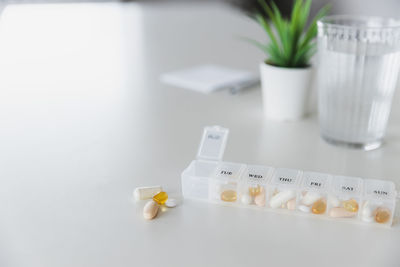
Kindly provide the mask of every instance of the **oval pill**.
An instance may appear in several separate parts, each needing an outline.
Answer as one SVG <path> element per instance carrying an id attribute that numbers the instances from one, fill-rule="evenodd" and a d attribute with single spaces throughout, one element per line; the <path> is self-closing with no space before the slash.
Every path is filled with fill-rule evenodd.
<path id="1" fill-rule="evenodd" d="M 330 209 L 329 214 L 330 217 L 339 218 L 347 218 L 354 217 L 357 213 L 349 211 L 344 208 L 340 207 L 338 207 Z"/>
<path id="2" fill-rule="evenodd" d="M 175 200 L 176 199 L 170 198 L 165 202 L 165 206 L 169 208 L 173 208 L 177 206 L 177 201 Z"/>
<path id="3" fill-rule="evenodd" d="M 320 199 L 316 201 L 315 201 L 312 206 L 311 209 L 312 213 L 315 214 L 321 214 L 325 213 L 327 207 L 325 199 Z"/>
<path id="4" fill-rule="evenodd" d="M 352 212 L 357 212 L 359 207 L 357 201 L 353 199 L 348 200 L 344 201 L 343 202 L 343 208 L 344 208 L 349 211 Z"/>
<path id="5" fill-rule="evenodd" d="M 235 190 L 226 190 L 221 193 L 221 200 L 228 202 L 235 202 L 237 199 L 237 194 Z"/>
<path id="6" fill-rule="evenodd" d="M 390 220 L 391 214 L 390 210 L 386 208 L 377 208 L 376 211 L 375 217 L 375 221 L 378 223 L 385 223 L 389 221 Z"/>
<path id="7" fill-rule="evenodd" d="M 277 208 L 291 199 L 295 197 L 295 191 L 291 190 L 286 190 L 288 191 L 282 191 L 276 194 L 271 198 L 270 203 L 271 208 Z"/>
<path id="8" fill-rule="evenodd" d="M 159 209 L 159 205 L 155 202 L 152 200 L 151 200 L 145 204 L 143 211 L 143 217 L 148 220 L 150 220 L 154 218 L 157 214 Z"/>
<path id="9" fill-rule="evenodd" d="M 260 193 L 262 194 L 258 194 L 255 198 L 254 201 L 257 206 L 264 207 L 266 203 L 266 198 L 264 193 Z"/>
<path id="10" fill-rule="evenodd" d="M 288 210 L 295 210 L 296 204 L 296 198 L 292 198 L 294 199 L 289 200 L 286 205 Z"/>

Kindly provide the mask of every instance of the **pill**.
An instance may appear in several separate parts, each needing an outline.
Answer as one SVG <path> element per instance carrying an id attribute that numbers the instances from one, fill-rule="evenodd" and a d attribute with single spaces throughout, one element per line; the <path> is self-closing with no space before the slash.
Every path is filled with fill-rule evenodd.
<path id="1" fill-rule="evenodd" d="M 152 186 L 148 187 L 136 187 L 133 193 L 134 198 L 136 201 L 140 200 L 151 199 L 153 196 L 162 191 L 162 187 L 160 186 Z"/>
<path id="2" fill-rule="evenodd" d="M 285 190 L 287 191 L 282 191 L 276 194 L 271 198 L 270 203 L 271 208 L 277 208 L 281 206 L 283 204 L 287 202 L 296 196 L 295 191 L 291 190 Z"/>
<path id="3" fill-rule="evenodd" d="M 361 217 L 362 221 L 369 223 L 370 223 L 374 221 L 374 217 L 365 217 L 363 216 Z"/>
<path id="4" fill-rule="evenodd" d="M 243 194 L 241 197 L 241 202 L 244 204 L 248 205 L 252 203 L 252 197 L 248 194 Z"/>
<path id="5" fill-rule="evenodd" d="M 159 209 L 159 206 L 155 201 L 151 200 L 149 201 L 148 201 L 144 207 L 143 212 L 143 217 L 148 220 L 150 220 L 154 218 L 157 214 Z"/>
<path id="6" fill-rule="evenodd" d="M 265 193 L 261 193 L 259 194 L 255 197 L 255 201 L 254 199 L 256 205 L 262 207 L 264 207 L 266 203 L 266 200 Z"/>
<path id="7" fill-rule="evenodd" d="M 228 202 L 235 202 L 237 199 L 237 194 L 235 190 L 226 190 L 221 193 L 221 200 Z"/>
<path id="8" fill-rule="evenodd" d="M 309 206 L 303 205 L 299 205 L 298 208 L 300 211 L 308 213 L 312 210 L 311 209 Z"/>
<path id="9" fill-rule="evenodd" d="M 350 200 L 343 201 L 343 208 L 344 208 L 349 211 L 352 212 L 357 212 L 359 207 L 358 208 L 358 204 L 357 201 L 353 199 L 348 199 Z"/>
<path id="10" fill-rule="evenodd" d="M 325 213 L 326 209 L 326 203 L 325 199 L 321 199 L 323 198 L 320 199 L 313 203 L 311 210 L 313 214 L 321 214 Z"/>
<path id="11" fill-rule="evenodd" d="M 177 202 L 176 199 L 170 198 L 166 200 L 165 205 L 165 206 L 169 208 L 173 208 L 177 206 Z"/>
<path id="12" fill-rule="evenodd" d="M 287 201 L 286 205 L 288 210 L 295 210 L 296 204 L 296 198 L 294 198 L 290 199 L 289 201 Z"/>
<path id="13" fill-rule="evenodd" d="M 157 204 L 162 205 L 166 203 L 164 202 L 166 202 L 168 198 L 168 194 L 166 192 L 162 191 L 163 192 L 160 192 L 154 196 L 153 195 L 153 199 Z"/>
<path id="14" fill-rule="evenodd" d="M 375 221 L 378 223 L 385 223 L 389 221 L 391 216 L 391 213 L 389 209 L 385 208 L 377 208 L 376 210 Z"/>
<path id="15" fill-rule="evenodd" d="M 249 187 L 249 192 L 250 196 L 254 197 L 260 193 L 261 191 L 261 187 L 262 186 L 258 185 L 255 187 Z"/>
<path id="16" fill-rule="evenodd" d="M 321 198 L 321 196 L 320 194 L 315 192 L 309 191 L 304 196 L 301 201 L 303 205 L 309 206 L 311 205 L 319 199 Z"/>
<path id="17" fill-rule="evenodd" d="M 329 204 L 332 207 L 340 207 L 341 205 L 341 204 L 340 200 L 336 197 L 332 195 L 331 194 L 328 198 Z"/>
<path id="18" fill-rule="evenodd" d="M 369 205 L 369 201 L 366 201 L 363 205 L 363 207 L 361 211 L 361 217 L 363 221 L 368 222 L 372 222 L 374 219 L 374 211 L 370 204 Z"/>
<path id="19" fill-rule="evenodd" d="M 351 212 L 342 207 L 336 207 L 331 209 L 330 208 L 329 215 L 330 217 L 341 218 L 348 218 L 353 217 L 358 213 L 352 212 Z"/>

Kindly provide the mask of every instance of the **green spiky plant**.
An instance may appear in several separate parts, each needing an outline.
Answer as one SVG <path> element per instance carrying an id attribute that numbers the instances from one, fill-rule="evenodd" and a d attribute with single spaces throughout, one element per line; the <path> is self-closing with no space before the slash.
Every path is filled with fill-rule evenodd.
<path id="1" fill-rule="evenodd" d="M 314 39 L 317 34 L 317 21 L 328 13 L 330 6 L 324 6 L 312 20 L 307 28 L 307 22 L 309 17 L 311 4 L 312 0 L 294 0 L 293 7 L 290 18 L 284 18 L 275 3 L 267 4 L 265 0 L 258 0 L 264 12 L 255 14 L 254 18 L 267 34 L 270 40 L 269 44 L 263 44 L 251 39 L 251 42 L 264 51 L 267 56 L 265 63 L 279 67 L 294 68 L 305 68 L 310 66 L 310 60 L 316 51 L 316 46 Z"/>

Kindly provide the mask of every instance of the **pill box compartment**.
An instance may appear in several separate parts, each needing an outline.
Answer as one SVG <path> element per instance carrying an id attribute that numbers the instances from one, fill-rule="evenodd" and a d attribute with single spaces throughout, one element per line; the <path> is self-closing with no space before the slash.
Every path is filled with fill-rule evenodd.
<path id="1" fill-rule="evenodd" d="M 240 164 L 225 162 L 220 162 L 210 180 L 210 185 L 209 189 L 210 195 L 210 200 L 215 202 L 228 203 L 235 203 L 238 198 L 238 189 L 239 179 L 245 167 L 245 164 Z"/>
<path id="2" fill-rule="evenodd" d="M 299 190 L 298 197 L 297 210 L 301 212 L 314 214 L 318 215 L 322 215 L 326 214 L 327 207 L 327 203 L 328 191 L 330 183 L 331 175 L 322 173 L 312 172 L 303 172 L 302 178 L 301 189 Z"/>
<path id="3" fill-rule="evenodd" d="M 343 218 L 349 220 L 357 220 L 361 203 L 362 189 L 362 179 L 356 177 L 334 176 L 332 178 L 330 189 L 328 196 L 328 213 L 329 217 L 336 218 Z"/>
<path id="4" fill-rule="evenodd" d="M 251 165 L 247 165 L 244 169 L 240 178 L 239 183 L 239 190 L 238 188 L 240 204 L 247 206 L 252 206 L 262 208 L 266 207 L 268 187 L 267 186 L 273 172 L 273 168 L 264 166 Z"/>
<path id="5" fill-rule="evenodd" d="M 190 198 L 200 200 L 208 200 L 212 197 L 209 191 L 210 187 L 210 183 L 223 156 L 229 132 L 228 129 L 218 126 L 211 126 L 209 127 L 205 127 L 202 136 L 196 159 L 184 170 L 181 176 L 182 186 L 182 191 L 184 198 Z"/>
<path id="6" fill-rule="evenodd" d="M 393 216 L 395 207 L 396 195 L 395 186 L 393 182 L 380 180 L 368 179 L 364 179 L 364 189 L 360 213 L 360 217 L 361 221 L 367 223 L 371 223 L 388 226 L 391 226 L 393 220 Z"/>
<path id="7" fill-rule="evenodd" d="M 278 168 L 274 170 L 268 191 L 268 206 L 273 209 L 286 209 L 292 211 L 296 209 L 297 201 L 297 196 L 300 188 L 301 178 L 302 172 L 298 170 Z"/>
<path id="8" fill-rule="evenodd" d="M 193 160 L 187 169 L 186 168 L 182 174 L 182 192 L 184 198 L 188 198 L 200 200 L 209 200 L 209 184 L 210 178 L 215 172 L 215 170 L 218 164 L 217 162 L 197 160 Z"/>

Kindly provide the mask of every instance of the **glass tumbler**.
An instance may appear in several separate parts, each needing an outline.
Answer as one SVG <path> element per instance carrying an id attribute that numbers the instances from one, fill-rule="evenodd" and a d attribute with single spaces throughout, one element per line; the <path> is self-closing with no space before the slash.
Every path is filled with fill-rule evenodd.
<path id="1" fill-rule="evenodd" d="M 318 22 L 318 70 L 317 68 L 319 119 L 321 134 L 326 141 L 333 144 L 370 150 L 380 147 L 385 133 L 393 96 L 397 84 L 400 68 L 400 20 L 373 17 L 337 16 L 327 16 Z"/>

